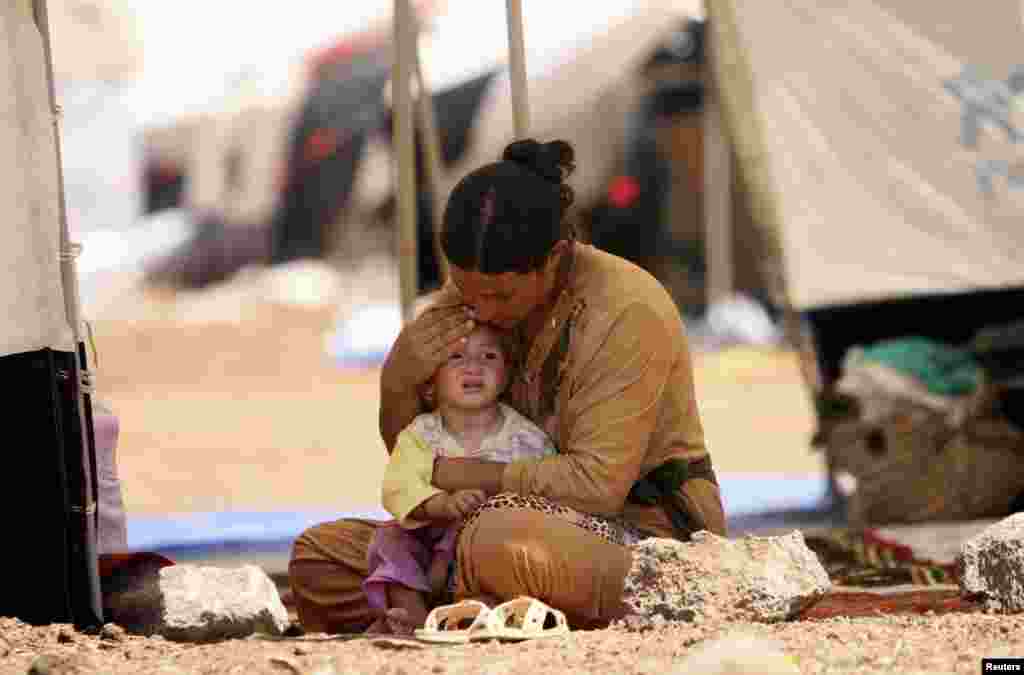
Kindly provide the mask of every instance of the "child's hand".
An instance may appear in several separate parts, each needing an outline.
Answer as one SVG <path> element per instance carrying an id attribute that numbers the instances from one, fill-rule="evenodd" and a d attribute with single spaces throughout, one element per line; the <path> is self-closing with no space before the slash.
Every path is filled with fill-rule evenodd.
<path id="1" fill-rule="evenodd" d="M 475 510 L 485 502 L 487 498 L 485 493 L 481 490 L 461 490 L 456 492 L 449 494 L 446 503 L 451 519 L 455 520 L 467 517 Z"/>
<path id="2" fill-rule="evenodd" d="M 427 500 L 413 511 L 409 516 L 415 519 L 422 520 L 451 522 L 465 518 L 486 501 L 486 495 L 483 490 L 462 490 L 452 493 L 439 492 Z"/>

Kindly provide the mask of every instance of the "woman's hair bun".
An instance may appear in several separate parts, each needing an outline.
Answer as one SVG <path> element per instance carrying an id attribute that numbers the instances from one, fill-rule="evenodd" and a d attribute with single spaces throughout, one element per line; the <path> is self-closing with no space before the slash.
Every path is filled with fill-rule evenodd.
<path id="1" fill-rule="evenodd" d="M 565 140 L 556 140 L 545 143 L 541 143 L 534 139 L 522 139 L 514 142 L 507 146 L 502 156 L 504 160 L 515 162 L 529 169 L 549 181 L 560 184 L 570 175 L 575 168 L 573 147 Z"/>

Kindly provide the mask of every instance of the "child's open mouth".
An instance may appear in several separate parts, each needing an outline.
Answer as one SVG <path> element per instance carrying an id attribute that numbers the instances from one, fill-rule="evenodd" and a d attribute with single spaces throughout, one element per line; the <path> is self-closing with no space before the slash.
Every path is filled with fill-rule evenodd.
<path id="1" fill-rule="evenodd" d="M 462 388 L 465 393 L 480 393 L 484 388 L 484 384 L 483 380 L 477 380 L 464 380 L 462 384 Z"/>

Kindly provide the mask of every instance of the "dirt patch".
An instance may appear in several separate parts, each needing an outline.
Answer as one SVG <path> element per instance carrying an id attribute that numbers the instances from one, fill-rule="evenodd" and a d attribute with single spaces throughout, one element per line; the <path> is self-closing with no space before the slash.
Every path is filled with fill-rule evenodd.
<path id="1" fill-rule="evenodd" d="M 575 631 L 566 637 L 518 644 L 481 644 L 441 647 L 402 642 L 384 642 L 317 635 L 278 639 L 257 637 L 208 645 L 177 644 L 162 639 L 128 636 L 114 630 L 90 636 L 63 625 L 32 627 L 12 619 L 0 617 L 0 675 L 24 675 L 39 657 L 46 655 L 52 673 L 107 673 L 114 675 L 161 673 L 172 675 L 199 673 L 211 675 L 254 673 L 302 675 L 340 673 L 530 673 L 534 675 L 576 673 L 670 673 L 696 646 L 738 629 L 777 640 L 804 673 L 933 672 L 978 673 L 982 657 L 1019 654 L 1024 650 L 1024 617 L 1001 617 L 980 613 L 953 613 L 921 616 L 909 615 L 809 620 L 770 625 L 738 623 L 675 624 L 639 633 L 617 628 L 594 631 Z"/>

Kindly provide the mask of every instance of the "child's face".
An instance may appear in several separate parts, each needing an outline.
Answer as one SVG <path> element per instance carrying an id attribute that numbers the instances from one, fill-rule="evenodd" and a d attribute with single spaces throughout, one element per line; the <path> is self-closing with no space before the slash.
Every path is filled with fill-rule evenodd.
<path id="1" fill-rule="evenodd" d="M 481 409 L 493 405 L 504 389 L 507 381 L 505 357 L 498 334 L 490 327 L 482 326 L 470 333 L 466 344 L 453 354 L 449 361 L 438 369 L 434 383 L 437 405 L 469 410 Z"/>

